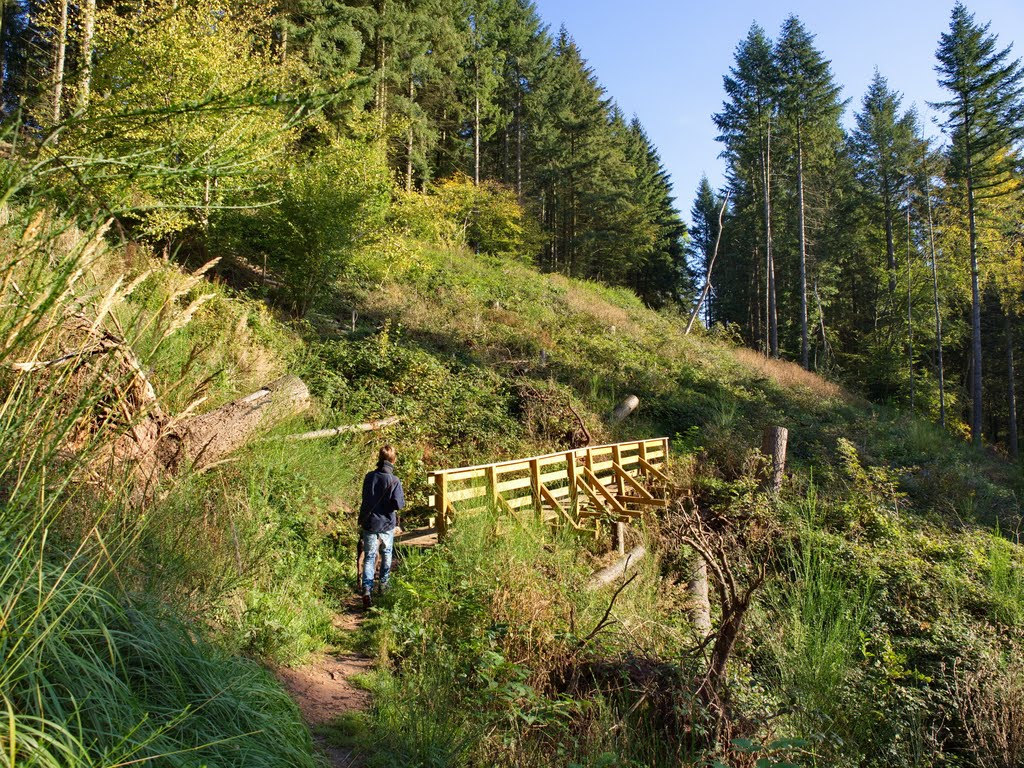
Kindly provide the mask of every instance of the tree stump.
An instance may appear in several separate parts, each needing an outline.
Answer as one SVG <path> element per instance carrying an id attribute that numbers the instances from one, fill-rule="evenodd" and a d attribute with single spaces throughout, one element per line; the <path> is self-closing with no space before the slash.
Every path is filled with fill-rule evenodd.
<path id="1" fill-rule="evenodd" d="M 761 451 L 770 460 L 770 467 L 766 468 L 765 487 L 776 494 L 781 490 L 785 469 L 787 444 L 788 440 L 788 428 L 773 426 L 765 429 L 763 435 Z"/>

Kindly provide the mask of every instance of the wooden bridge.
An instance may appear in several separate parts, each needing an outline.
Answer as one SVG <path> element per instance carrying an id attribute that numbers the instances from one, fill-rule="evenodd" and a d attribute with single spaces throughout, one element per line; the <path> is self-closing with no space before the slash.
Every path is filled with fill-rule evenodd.
<path id="1" fill-rule="evenodd" d="M 489 464 L 434 471 L 428 475 L 428 483 L 434 487 L 429 502 L 435 511 L 437 532 L 442 535 L 454 516 L 493 507 L 514 514 L 532 510 L 538 519 L 599 533 L 602 521 L 624 523 L 639 517 L 647 510 L 667 506 L 668 502 L 660 493 L 657 497 L 647 486 L 662 489 L 670 483 L 665 473 L 668 459 L 668 438 L 658 438 L 575 449 L 562 452 Z"/>

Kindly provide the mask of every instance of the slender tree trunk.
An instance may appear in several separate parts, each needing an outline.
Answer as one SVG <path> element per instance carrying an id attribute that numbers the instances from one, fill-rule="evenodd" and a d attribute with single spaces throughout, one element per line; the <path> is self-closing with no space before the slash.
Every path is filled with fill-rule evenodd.
<path id="1" fill-rule="evenodd" d="M 413 162 L 414 134 L 411 119 L 407 129 L 407 147 L 406 176 L 406 192 L 412 192 L 413 186 Z M 410 104 L 411 106 L 415 97 L 414 84 L 414 79 L 410 73 L 409 88 L 409 95 Z"/>
<path id="2" fill-rule="evenodd" d="M 910 411 L 914 410 L 915 391 L 914 362 L 912 299 L 912 281 L 911 277 L 912 259 L 911 236 L 911 200 L 910 191 L 908 186 L 906 223 L 907 229 L 907 311 L 908 322 L 907 331 L 908 353 L 909 395 L 909 401 Z"/>
<path id="3" fill-rule="evenodd" d="M 886 251 L 887 259 L 889 300 L 890 306 L 894 301 L 897 285 L 897 267 L 895 254 L 893 217 L 891 195 L 889 188 L 889 182 L 887 178 L 883 178 L 883 212 L 886 241 Z"/>
<path id="4" fill-rule="evenodd" d="M 516 94 L 516 191 L 518 198 L 522 199 L 523 138 L 522 115 L 522 93 L 520 88 Z"/>
<path id="5" fill-rule="evenodd" d="M 285 16 L 282 20 L 280 39 L 280 62 L 283 66 L 287 61 L 288 46 L 289 40 L 289 35 L 287 18 Z"/>
<path id="6" fill-rule="evenodd" d="M 804 369 L 809 369 L 808 306 L 807 283 L 807 250 L 803 171 L 802 128 L 798 122 L 797 127 L 797 175 L 799 250 L 799 270 L 801 309 L 801 364 Z"/>
<path id="7" fill-rule="evenodd" d="M 977 232 L 974 189 L 970 154 L 968 150 L 967 171 L 966 177 L 969 225 L 969 236 L 972 288 L 972 302 L 971 315 L 973 367 L 971 374 L 971 389 L 972 403 L 971 430 L 972 444 L 980 449 L 982 442 L 983 412 L 982 395 L 982 356 L 981 333 L 979 277 Z"/>
<path id="8" fill-rule="evenodd" d="M 474 184 L 478 186 L 480 182 L 480 109 L 479 86 L 479 64 L 477 61 L 474 65 L 475 83 L 474 92 Z"/>
<path id="9" fill-rule="evenodd" d="M 699 299 L 690 316 L 684 335 L 689 334 L 702 306 L 710 292 L 713 268 L 717 257 L 723 226 L 723 222 L 724 212 L 727 206 L 731 192 L 727 192 L 719 212 L 718 221 L 718 228 L 713 253 L 708 265 L 704 285 Z"/>
<path id="10" fill-rule="evenodd" d="M 81 68 L 81 74 L 79 83 L 78 106 L 83 110 L 88 107 L 91 93 L 91 87 L 93 44 L 95 32 L 96 0 L 86 0 L 82 7 L 83 18 L 82 23 Z"/>
<path id="11" fill-rule="evenodd" d="M 771 218 L 771 198 L 770 189 L 771 167 L 771 130 L 769 121 L 764 142 L 762 157 L 763 210 L 765 227 L 766 268 L 767 294 L 766 298 L 767 312 L 768 346 L 770 355 L 774 358 L 779 358 L 775 273 L 773 257 Z"/>
<path id="12" fill-rule="evenodd" d="M 1010 456 L 1015 460 L 1019 457 L 1018 438 L 1017 413 L 1015 391 L 1015 373 L 1012 324 L 1012 310 L 1006 309 L 1004 315 L 1004 321 L 1007 361 L 1008 409 L 1008 448 Z"/>
<path id="13" fill-rule="evenodd" d="M 55 124 L 59 123 L 61 119 L 63 91 L 65 70 L 65 59 L 67 39 L 68 17 L 68 0 L 62 0 L 60 7 L 60 18 L 57 41 L 56 58 L 54 73 L 53 108 L 52 117 Z"/>
<path id="14" fill-rule="evenodd" d="M 946 424 L 946 417 L 944 383 L 943 348 L 939 290 L 938 284 L 935 241 L 930 186 L 930 180 L 926 180 L 926 188 L 929 234 L 931 263 L 933 283 L 933 294 L 936 340 L 936 356 L 939 391 L 940 417 L 940 425 L 944 428 Z"/>

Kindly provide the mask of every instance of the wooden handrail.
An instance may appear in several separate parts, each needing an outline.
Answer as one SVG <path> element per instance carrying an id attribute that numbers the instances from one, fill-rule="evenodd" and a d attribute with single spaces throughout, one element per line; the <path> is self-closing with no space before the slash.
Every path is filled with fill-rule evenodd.
<path id="1" fill-rule="evenodd" d="M 625 521 L 636 518 L 651 508 L 667 506 L 667 500 L 656 498 L 642 483 L 646 480 L 665 485 L 669 448 L 668 438 L 654 438 L 572 449 L 561 452 L 478 465 L 437 470 L 428 474 L 428 483 L 435 489 L 428 501 L 435 511 L 439 531 L 443 532 L 449 519 L 456 511 L 469 512 L 493 506 L 508 510 L 531 508 L 538 518 L 559 520 L 563 517 L 580 529 L 579 518 L 603 518 Z M 574 511 L 578 521 L 572 520 L 566 508 Z"/>

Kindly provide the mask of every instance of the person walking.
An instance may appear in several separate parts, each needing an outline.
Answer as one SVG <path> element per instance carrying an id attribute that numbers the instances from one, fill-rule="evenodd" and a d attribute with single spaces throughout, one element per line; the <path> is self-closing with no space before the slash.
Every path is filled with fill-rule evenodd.
<path id="1" fill-rule="evenodd" d="M 362 600 L 364 608 L 369 608 L 374 585 L 376 564 L 379 546 L 384 545 L 378 586 L 381 591 L 387 588 L 391 565 L 395 530 L 397 526 L 397 511 L 403 508 L 405 501 L 402 483 L 394 473 L 394 465 L 396 461 L 396 450 L 390 445 L 385 445 L 379 451 L 377 468 L 365 475 L 362 491 L 362 499 L 358 521 L 360 528 L 360 542 L 364 557 L 362 575 Z"/>

